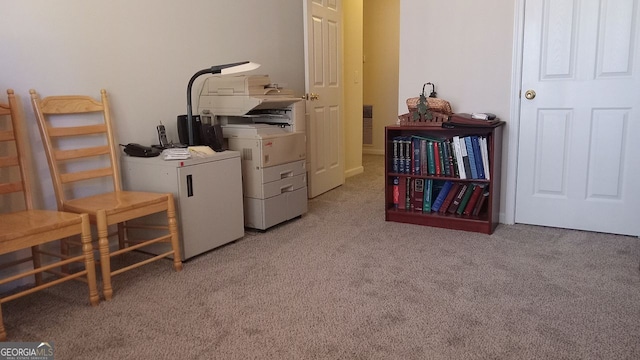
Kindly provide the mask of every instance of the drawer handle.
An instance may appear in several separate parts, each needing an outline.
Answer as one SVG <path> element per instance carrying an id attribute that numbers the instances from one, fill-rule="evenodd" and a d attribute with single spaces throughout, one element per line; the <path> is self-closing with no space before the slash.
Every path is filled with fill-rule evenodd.
<path id="1" fill-rule="evenodd" d="M 292 191 L 293 189 L 293 185 L 289 184 L 291 185 L 282 186 L 281 189 L 280 187 L 281 193 L 288 192 Z"/>
<path id="2" fill-rule="evenodd" d="M 280 178 L 283 179 L 287 177 L 291 177 L 292 175 L 292 171 L 290 170 L 288 171 L 286 171 L 280 172 Z"/>

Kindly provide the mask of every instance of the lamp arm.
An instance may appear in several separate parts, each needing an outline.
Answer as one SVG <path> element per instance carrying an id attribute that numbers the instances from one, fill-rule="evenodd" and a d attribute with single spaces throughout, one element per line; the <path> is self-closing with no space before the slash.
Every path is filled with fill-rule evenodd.
<path id="1" fill-rule="evenodd" d="M 187 88 L 187 119 L 188 145 L 190 146 L 194 145 L 194 137 L 192 107 L 192 86 L 195 80 L 200 76 L 205 74 L 218 73 L 221 71 L 217 70 L 213 68 L 204 69 L 197 72 L 192 76 L 188 83 Z"/>

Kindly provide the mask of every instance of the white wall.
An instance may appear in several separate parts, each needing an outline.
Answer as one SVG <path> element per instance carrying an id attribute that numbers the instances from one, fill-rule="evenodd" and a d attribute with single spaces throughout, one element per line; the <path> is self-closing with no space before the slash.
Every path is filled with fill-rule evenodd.
<path id="1" fill-rule="evenodd" d="M 137 142 L 149 144 L 157 141 L 155 126 L 162 120 L 170 138 L 177 142 L 176 116 L 186 112 L 186 88 L 188 80 L 197 71 L 214 65 L 247 60 L 259 62 L 263 66 L 252 73 L 269 75 L 272 81 L 292 89 L 300 96 L 304 90 L 303 23 L 302 2 L 298 0 L 273 0 L 267 1 L 243 0 L 191 0 L 183 2 L 168 0 L 121 0 L 103 1 L 63 0 L 51 1 L 41 0 L 17 1 L 3 0 L 0 25 L 1 63 L 0 91 L 13 88 L 24 105 L 30 139 L 39 176 L 45 180 L 40 185 L 46 208 L 56 208 L 46 161 L 29 101 L 28 89 L 35 88 L 42 96 L 77 93 L 99 95 L 99 89 L 106 88 L 110 95 L 117 136 L 119 143 Z M 197 90 L 204 77 L 200 77 L 194 85 L 194 101 L 197 101 Z"/>
<path id="2" fill-rule="evenodd" d="M 414 0 L 401 0 L 399 99 L 398 114 L 407 112 L 405 99 L 419 95 L 425 82 L 435 83 L 438 97 L 449 100 L 455 112 L 473 112 L 486 111 L 495 113 L 502 119 L 508 121 L 509 110 L 514 13 L 514 5 L 512 0 L 487 0 L 479 2 L 464 0 L 434 1 Z"/>
<path id="3" fill-rule="evenodd" d="M 507 152 L 509 145 L 508 131 L 511 106 L 512 64 L 515 5 L 513 0 L 491 0 L 479 1 L 457 0 L 440 1 L 430 0 L 400 0 L 400 46 L 398 106 L 398 114 L 407 113 L 405 99 L 420 95 L 423 84 L 427 82 L 435 83 L 438 97 L 450 101 L 454 112 L 492 112 L 507 123 L 503 143 L 503 155 L 502 184 L 506 184 L 506 166 L 510 161 L 509 157 L 518 155 Z M 506 205 L 506 186 L 502 186 L 501 199 L 501 221 Z"/>

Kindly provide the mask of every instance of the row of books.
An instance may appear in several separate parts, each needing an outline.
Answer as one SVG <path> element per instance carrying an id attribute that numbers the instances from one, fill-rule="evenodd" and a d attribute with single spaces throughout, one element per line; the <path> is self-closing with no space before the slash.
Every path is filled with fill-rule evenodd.
<path id="1" fill-rule="evenodd" d="M 454 214 L 466 216 L 477 216 L 481 213 L 489 195 L 488 185 L 484 183 L 456 182 L 457 181 L 404 177 L 393 177 L 393 202 L 396 209 L 402 210 L 417 211 L 425 213 L 435 212 L 442 214 Z"/>
<path id="2" fill-rule="evenodd" d="M 416 175 L 422 175 L 452 177 L 463 179 L 490 179 L 487 137 L 479 135 L 461 136 L 454 136 L 449 139 L 441 139 L 415 136 L 401 136 L 393 138 L 393 153 L 392 162 L 393 172 Z"/>

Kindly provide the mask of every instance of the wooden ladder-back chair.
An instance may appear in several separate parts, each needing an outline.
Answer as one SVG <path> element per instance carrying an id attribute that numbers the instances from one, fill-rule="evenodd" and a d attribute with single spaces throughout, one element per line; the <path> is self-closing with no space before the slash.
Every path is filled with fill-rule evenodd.
<path id="1" fill-rule="evenodd" d="M 2 265 L 13 270 L 7 272 L 16 274 L 0 279 L 0 286 L 30 276 L 35 276 L 35 286 L 1 297 L 0 304 L 72 279 L 85 280 L 88 285 L 90 303 L 95 306 L 99 301 L 96 280 L 95 265 L 91 243 L 91 234 L 89 218 L 87 214 L 70 213 L 58 211 L 37 210 L 33 208 L 28 163 L 28 146 L 24 143 L 26 136 L 23 123 L 17 116 L 17 101 L 12 89 L 8 89 L 8 104 L 0 104 L 0 168 L 3 174 L 0 178 L 0 198 L 6 199 L 11 212 L 1 212 L 0 217 L 0 254 L 14 253 L 21 258 Z M 70 257 L 55 253 L 45 247 L 58 248 L 57 244 L 39 247 L 71 236 L 80 236 L 82 244 L 82 254 Z M 75 262 L 84 264 L 84 269 L 70 274 L 54 270 Z M 0 308 L 0 341 L 6 341 L 6 334 Z M 59 276 L 53 280 L 43 281 L 43 272 L 53 273 Z M 44 265 L 40 258 L 42 254 L 57 259 Z M 33 262 L 33 269 L 24 270 L 24 263 L 29 261 Z M 25 253 L 31 252 L 31 257 L 20 254 Z M 15 204 L 16 196 L 18 201 L 25 204 Z M 25 210 L 15 211 L 14 206 Z M 8 117 L 12 121 L 5 121 Z"/>
<path id="2" fill-rule="evenodd" d="M 173 266 L 176 271 L 182 271 L 176 215 L 173 195 L 159 193 L 122 191 L 118 159 L 117 145 L 114 138 L 107 93 L 103 88 L 100 101 L 89 96 L 73 95 L 51 96 L 40 99 L 36 91 L 30 90 L 32 104 L 38 123 L 50 169 L 59 210 L 80 213 L 88 213 L 92 223 L 96 225 L 104 297 L 108 300 L 112 297 L 111 277 L 118 274 L 167 257 L 173 257 Z M 137 225 L 131 220 L 166 211 L 167 224 L 152 228 L 163 228 L 168 230 L 157 238 L 141 240 L 128 239 L 127 228 L 139 228 L 145 225 Z M 111 258 L 152 244 L 170 241 L 172 250 L 114 270 L 111 269 Z M 72 195 L 70 190 L 76 190 L 89 180 L 103 179 L 109 188 L 98 194 L 88 196 Z M 116 224 L 120 249 L 114 251 L 110 250 L 108 227 Z M 92 169 L 73 167 L 79 161 L 94 164 Z"/>

